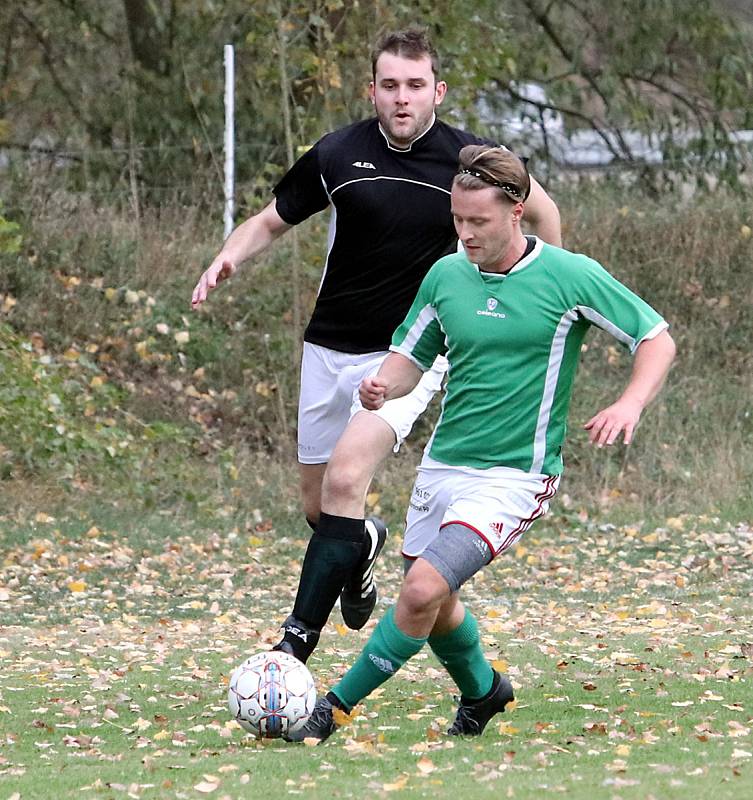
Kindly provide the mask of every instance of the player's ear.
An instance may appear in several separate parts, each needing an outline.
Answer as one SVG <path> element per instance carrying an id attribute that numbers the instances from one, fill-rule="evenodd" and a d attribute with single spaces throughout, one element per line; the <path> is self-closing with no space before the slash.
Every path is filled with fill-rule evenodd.
<path id="1" fill-rule="evenodd" d="M 369 99 L 372 104 L 375 104 L 375 82 L 370 80 L 368 88 Z"/>
<path id="2" fill-rule="evenodd" d="M 442 81 L 437 81 L 435 88 L 435 105 L 437 106 L 441 104 L 446 94 L 447 90 L 447 86 L 446 82 Z"/>

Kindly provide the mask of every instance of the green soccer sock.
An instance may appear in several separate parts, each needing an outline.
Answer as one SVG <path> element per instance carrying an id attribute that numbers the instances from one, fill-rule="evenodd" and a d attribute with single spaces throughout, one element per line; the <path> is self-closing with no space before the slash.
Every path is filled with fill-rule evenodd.
<path id="1" fill-rule="evenodd" d="M 490 691 L 494 675 L 493 670 L 482 653 L 477 622 L 471 613 L 466 609 L 465 617 L 459 626 L 447 634 L 430 636 L 428 642 L 431 648 L 457 685 L 464 699 L 473 700 L 482 698 Z"/>
<path id="2" fill-rule="evenodd" d="M 375 689 L 394 675 L 407 660 L 420 651 L 426 642 L 426 638 L 416 638 L 403 633 L 397 626 L 394 620 L 394 608 L 390 609 L 375 629 L 355 663 L 342 679 L 332 690 L 333 694 L 350 710 Z"/>

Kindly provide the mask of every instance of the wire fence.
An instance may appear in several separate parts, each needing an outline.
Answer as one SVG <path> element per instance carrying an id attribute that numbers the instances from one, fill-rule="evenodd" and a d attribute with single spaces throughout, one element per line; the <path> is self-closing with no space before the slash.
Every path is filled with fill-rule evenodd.
<path id="1" fill-rule="evenodd" d="M 189 142 L 160 143 L 153 145 L 125 144 L 108 147 L 56 147 L 43 142 L 24 143 L 11 141 L 0 144 L 0 174 L 36 168 L 47 171 L 39 177 L 70 195 L 102 201 L 133 200 L 136 195 L 162 203 L 173 199 L 177 202 L 191 201 L 214 205 L 223 201 L 223 142 L 203 139 Z M 700 156 L 675 154 L 651 160 L 614 158 L 610 160 L 593 158 L 586 162 L 572 163 L 545 151 L 533 153 L 532 171 L 541 182 L 554 185 L 563 180 L 624 176 L 627 180 L 650 179 L 658 174 L 675 174 L 703 181 L 710 176 L 709 164 L 715 160 L 723 166 L 730 153 L 707 153 L 702 164 Z M 240 141 L 234 146 L 240 173 L 237 178 L 238 194 L 267 194 L 285 169 L 286 161 L 283 143 Z M 750 161 L 743 156 L 729 171 L 744 183 Z M 299 154 L 308 148 L 302 145 Z"/>

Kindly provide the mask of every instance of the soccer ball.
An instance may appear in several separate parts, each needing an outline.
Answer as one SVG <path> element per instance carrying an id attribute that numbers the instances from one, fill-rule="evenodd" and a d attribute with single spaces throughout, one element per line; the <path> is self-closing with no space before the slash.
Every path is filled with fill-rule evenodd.
<path id="1" fill-rule="evenodd" d="M 312 713 L 316 700 L 315 684 L 310 672 L 303 663 L 291 655 L 278 651 L 260 652 L 248 658 L 233 671 L 229 680 L 228 701 L 230 712 L 242 727 L 259 738 L 277 738 L 301 728 Z"/>

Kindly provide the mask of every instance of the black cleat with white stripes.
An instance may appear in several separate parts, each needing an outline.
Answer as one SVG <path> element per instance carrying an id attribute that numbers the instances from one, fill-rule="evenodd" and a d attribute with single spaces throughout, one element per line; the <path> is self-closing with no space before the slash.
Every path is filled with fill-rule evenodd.
<path id="1" fill-rule="evenodd" d="M 384 522 L 377 517 L 371 517 L 365 520 L 365 529 L 370 541 L 370 548 L 368 553 L 343 589 L 340 596 L 341 611 L 345 625 L 354 630 L 360 630 L 365 625 L 372 613 L 377 601 L 377 591 L 373 577 L 374 565 L 379 554 L 385 543 L 388 530 Z"/>

